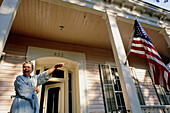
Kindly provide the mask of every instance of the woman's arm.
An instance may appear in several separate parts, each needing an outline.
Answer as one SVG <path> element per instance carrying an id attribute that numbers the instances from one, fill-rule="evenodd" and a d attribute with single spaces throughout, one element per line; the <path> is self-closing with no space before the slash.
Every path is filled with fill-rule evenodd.
<path id="1" fill-rule="evenodd" d="M 38 86 L 47 82 L 52 76 L 52 74 L 55 70 L 56 69 L 59 67 L 61 67 L 65 64 L 64 63 L 62 64 L 58 64 L 51 68 L 46 71 L 45 71 L 42 73 L 36 76 L 37 78 L 37 86 Z"/>
<path id="2" fill-rule="evenodd" d="M 63 66 L 62 62 L 61 64 L 58 64 L 51 68 L 47 70 L 47 75 L 52 74 L 55 70 L 56 69 L 59 67 L 62 67 Z"/>

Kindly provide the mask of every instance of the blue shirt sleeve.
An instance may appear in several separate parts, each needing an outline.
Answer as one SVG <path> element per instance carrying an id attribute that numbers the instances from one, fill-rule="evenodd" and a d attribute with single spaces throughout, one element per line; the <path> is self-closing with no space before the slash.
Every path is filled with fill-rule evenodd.
<path id="1" fill-rule="evenodd" d="M 48 75 L 47 76 L 47 71 L 44 71 L 44 72 L 38 75 L 37 76 L 37 84 L 38 86 L 47 82 L 52 76 L 52 74 Z"/>

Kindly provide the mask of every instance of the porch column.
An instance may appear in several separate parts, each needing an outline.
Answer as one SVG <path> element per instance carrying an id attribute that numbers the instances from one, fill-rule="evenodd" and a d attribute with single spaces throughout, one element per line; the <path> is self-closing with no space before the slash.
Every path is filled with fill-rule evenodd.
<path id="1" fill-rule="evenodd" d="M 163 28 L 159 33 L 163 35 L 168 44 L 168 48 L 170 48 L 170 28 Z"/>
<path id="2" fill-rule="evenodd" d="M 8 35 L 12 25 L 14 19 L 16 14 L 16 12 L 18 8 L 20 0 L 4 0 L 1 5 L 0 10 L 0 57 L 2 54 L 2 52 L 4 48 Z"/>
<path id="3" fill-rule="evenodd" d="M 118 27 L 116 20 L 116 15 L 112 14 L 108 12 L 107 13 L 107 24 L 110 40 L 114 56 L 117 68 L 118 68 L 118 72 L 122 88 L 122 89 L 127 111 L 128 110 L 130 110 L 130 113 L 142 113 L 140 105 L 136 91 L 133 81 L 130 71 L 130 69 L 127 62 L 126 66 L 124 63 L 127 57 L 126 56 L 125 50 L 123 44 Z"/>

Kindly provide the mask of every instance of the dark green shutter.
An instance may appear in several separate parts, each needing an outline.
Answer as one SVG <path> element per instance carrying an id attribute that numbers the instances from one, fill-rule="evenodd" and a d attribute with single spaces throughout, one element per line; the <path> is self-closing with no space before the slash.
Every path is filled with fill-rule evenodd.
<path id="1" fill-rule="evenodd" d="M 155 85 L 155 87 L 157 94 L 159 98 L 159 100 L 162 106 L 163 105 L 169 105 L 170 104 L 167 96 L 166 93 L 163 88 L 159 85 Z"/>
<path id="2" fill-rule="evenodd" d="M 110 112 L 111 110 L 115 110 L 117 109 L 115 99 L 114 89 L 113 86 L 113 82 L 111 78 L 111 73 L 109 65 L 100 65 L 101 74 L 102 82 L 103 89 L 104 93 L 105 102 L 107 110 L 107 112 Z"/>
<path id="3" fill-rule="evenodd" d="M 135 70 L 136 69 L 130 68 L 133 80 L 137 93 L 140 104 L 141 105 L 145 105 L 144 97 L 143 96 L 140 86 L 138 79 L 135 72 Z"/>

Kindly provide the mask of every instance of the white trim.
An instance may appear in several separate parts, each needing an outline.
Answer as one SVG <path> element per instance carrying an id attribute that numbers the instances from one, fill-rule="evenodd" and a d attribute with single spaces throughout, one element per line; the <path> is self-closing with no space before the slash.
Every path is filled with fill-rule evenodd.
<path id="1" fill-rule="evenodd" d="M 88 113 L 88 99 L 87 94 L 86 77 L 85 73 L 86 67 L 86 63 L 85 54 L 83 53 L 70 52 L 66 51 L 57 50 L 42 48 L 35 47 L 29 46 L 27 52 L 26 58 L 31 61 L 39 58 L 46 57 L 57 57 L 61 62 L 67 60 L 69 62 L 72 62 L 72 66 L 73 66 L 79 71 L 75 72 L 77 81 L 79 81 L 79 86 L 76 86 L 79 91 L 77 95 L 81 95 L 77 97 L 75 97 L 79 99 L 76 101 L 80 101 L 80 113 Z M 52 62 L 48 61 L 50 65 Z M 52 63 L 55 64 L 55 62 Z M 66 66 L 70 64 L 68 63 L 68 64 Z"/>
<path id="2" fill-rule="evenodd" d="M 17 10 L 19 6 L 20 0 L 3 0 L 3 1 L 0 7 L 0 57 L 2 54 L 2 52 L 5 46 L 7 38 L 13 22 L 16 15 Z"/>
<path id="3" fill-rule="evenodd" d="M 164 28 L 158 32 L 163 35 L 165 39 L 168 44 L 168 47 L 166 48 L 170 48 L 170 27 L 168 28 Z"/>
<path id="4" fill-rule="evenodd" d="M 65 91 L 64 88 L 64 83 L 55 83 L 57 84 L 46 85 L 45 88 L 44 102 L 43 105 L 43 113 L 46 113 L 47 109 L 47 105 L 48 91 L 50 88 L 59 87 L 60 87 L 59 96 L 58 112 L 59 113 L 64 113 L 64 96 L 63 96 Z"/>
<path id="5" fill-rule="evenodd" d="M 114 55 L 115 60 L 117 69 L 118 69 L 118 72 L 121 84 L 126 107 L 126 109 L 133 113 L 142 113 L 141 110 L 140 104 L 138 99 L 135 87 L 133 81 L 128 64 L 128 61 L 126 65 L 124 64 L 126 60 L 127 57 L 125 51 L 118 27 L 116 20 L 116 15 L 113 15 L 108 12 L 106 12 L 107 16 L 107 24 L 109 35 L 110 41 L 112 46 L 112 50 Z"/>
<path id="6" fill-rule="evenodd" d="M 169 24 L 168 20 L 161 20 L 160 21 L 159 16 L 165 15 L 168 16 L 168 12 L 166 12 L 160 8 L 151 8 L 154 6 L 145 3 L 141 1 L 127 1 L 125 2 L 134 6 L 135 4 L 137 8 L 141 8 L 140 9 L 139 11 L 135 10 L 131 10 L 130 6 L 126 7 L 120 7 L 120 5 L 116 4 L 113 1 L 111 4 L 107 2 L 105 2 L 101 0 L 83 0 L 85 1 L 79 0 L 59 0 L 61 1 L 53 0 L 42 0 L 40 1 L 46 2 L 63 6 L 72 8 L 77 10 L 94 14 L 104 16 L 105 14 L 105 12 L 109 10 L 112 14 L 115 14 L 121 18 L 123 18 L 126 20 L 131 19 L 129 20 L 134 20 L 137 16 L 139 22 L 146 23 L 146 24 L 151 26 L 151 25 L 156 27 L 163 28 L 169 25 Z M 158 13 L 157 17 L 153 16 L 150 16 L 149 13 L 153 13 L 151 12 Z M 149 12 L 147 12 L 147 10 L 148 8 Z M 116 0 L 114 1 L 119 1 L 117 0 Z M 142 11 L 143 10 L 145 11 Z"/>

